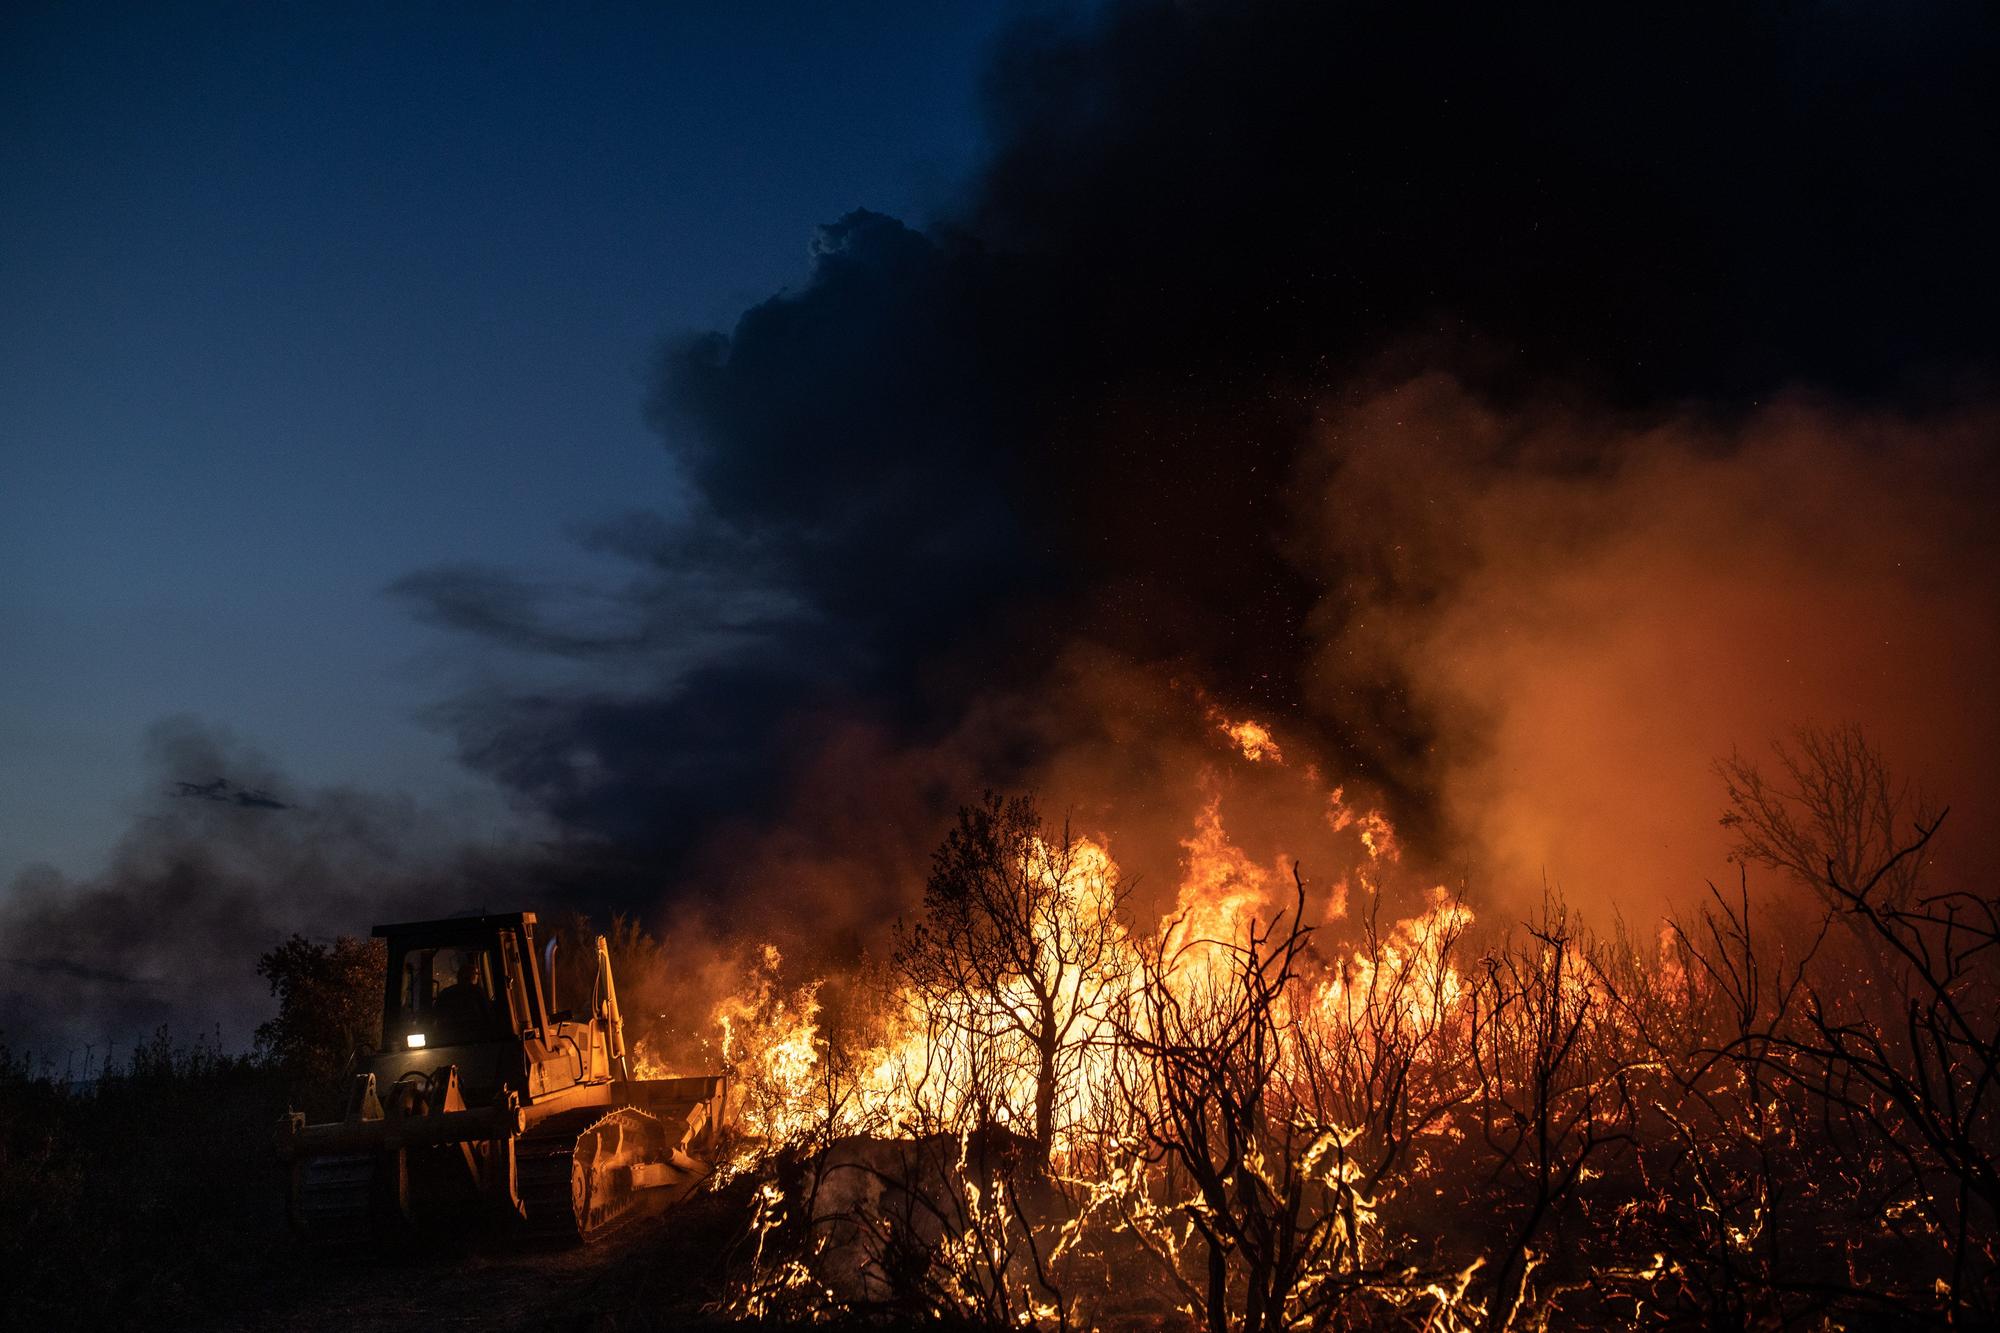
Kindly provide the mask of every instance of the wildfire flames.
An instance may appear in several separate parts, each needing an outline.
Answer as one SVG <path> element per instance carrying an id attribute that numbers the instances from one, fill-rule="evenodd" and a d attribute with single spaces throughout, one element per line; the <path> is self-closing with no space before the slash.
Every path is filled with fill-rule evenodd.
<path id="1" fill-rule="evenodd" d="M 1511 932 L 1484 924 L 1448 885 L 1410 886 L 1389 820 L 1326 790 L 1325 824 L 1352 852 L 1323 888 L 1290 862 L 1258 862 L 1231 840 L 1222 795 L 1211 792 L 1184 838 L 1181 877 L 1163 911 L 1143 920 L 1107 841 L 1046 826 L 1029 806 L 995 800 L 967 813 L 937 859 L 923 915 L 900 929 L 894 957 L 823 1005 L 830 977 L 785 988 L 778 949 L 760 948 L 749 984 L 715 1004 L 712 1017 L 734 1082 L 741 1141 L 721 1180 L 779 1165 L 758 1199 L 755 1273 L 737 1292 L 740 1313 L 808 1318 L 868 1307 L 1018 1326 L 1105 1326 L 1143 1317 L 1225 1328 L 1323 1327 L 1335 1323 L 1441 1328 L 1696 1321 L 1723 1309 L 1812 1315 L 1844 1292 L 1908 1292 L 1911 1272 L 1928 1271 L 1926 1297 L 1951 1313 L 1993 1300 L 1993 1201 L 1977 1173 L 1993 1163 L 1994 904 L 1970 897 L 1941 909 L 1913 886 L 1828 882 L 1816 927 L 1777 935 L 1744 894 L 1646 937 L 1593 935 L 1556 899 Z M 1287 765 L 1269 727 L 1214 718 L 1229 763 Z M 1844 1248 L 1788 1248 L 1787 1242 L 1854 1216 L 1877 1221 Z M 1887 993 L 1907 1007 L 1907 1042 L 1881 1023 Z"/>
<path id="2" fill-rule="evenodd" d="M 915 1132 L 976 1117 L 1033 1135 L 1036 1079 L 1030 1052 L 1014 1049 L 1042 990 L 1059 998 L 1054 1018 L 1072 1052 L 1049 1148 L 1058 1166 L 1078 1156 L 1107 1108 L 1092 1099 L 1115 1081 L 1118 1025 L 1129 1017 L 1145 964 L 1156 966 L 1181 1001 L 1224 986 L 1246 934 L 1295 906 L 1289 869 L 1255 862 L 1229 840 L 1220 797 L 1210 797 L 1184 841 L 1185 869 L 1171 911 L 1142 930 L 1121 914 L 1120 870 L 1107 845 L 1083 835 L 1059 845 L 1031 834 L 1018 849 L 1018 872 L 1033 885 L 1022 966 L 991 994 L 962 989 L 930 996 L 907 984 L 895 987 L 877 1011 L 875 1040 L 835 1055 L 822 1035 L 818 980 L 786 993 L 776 982 L 784 960 L 774 944 L 761 945 L 752 984 L 716 1003 L 712 1016 L 723 1058 L 741 1079 L 740 1123 L 754 1144 L 786 1144 L 817 1133 Z M 1463 986 L 1437 947 L 1472 922 L 1472 913 L 1439 885 L 1424 912 L 1388 926 L 1378 949 L 1327 962 L 1301 993 L 1303 1010 L 1330 1014 L 1351 1009 L 1356 997 L 1382 987 L 1455 998 Z M 1361 855 L 1349 873 L 1371 897 L 1378 889 L 1371 867 L 1396 858 L 1393 828 L 1379 810 L 1355 811 L 1336 788 L 1327 794 L 1329 827 L 1352 832 Z M 1282 750 L 1265 725 L 1246 719 L 1219 728 L 1249 762 L 1282 763 Z M 1344 916 L 1350 881 L 1345 876 L 1311 906 L 1326 920 Z M 1088 966 L 1074 956 L 1071 942 L 1091 933 L 1105 937 Z M 838 1105 L 827 1105 L 830 1059 L 845 1066 Z"/>

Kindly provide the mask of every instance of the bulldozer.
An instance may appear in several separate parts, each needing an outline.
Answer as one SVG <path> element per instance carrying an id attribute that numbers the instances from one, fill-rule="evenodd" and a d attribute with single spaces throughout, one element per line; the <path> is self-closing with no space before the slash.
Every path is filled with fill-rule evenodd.
<path id="1" fill-rule="evenodd" d="M 649 1200 L 671 1201 L 692 1191 L 709 1172 L 728 1099 L 724 1075 L 634 1078 L 606 942 L 596 937 L 595 978 L 585 1012 L 557 1008 L 557 941 L 551 937 L 538 957 L 535 914 L 520 912 L 377 926 L 372 933 L 387 943 L 381 1049 L 355 1060 L 340 1120 L 314 1124 L 294 1110 L 279 1125 L 280 1149 L 291 1165 L 290 1213 L 295 1228 L 311 1242 L 383 1240 L 456 1217 L 484 1216 L 519 1234 L 565 1243 L 591 1242 Z"/>

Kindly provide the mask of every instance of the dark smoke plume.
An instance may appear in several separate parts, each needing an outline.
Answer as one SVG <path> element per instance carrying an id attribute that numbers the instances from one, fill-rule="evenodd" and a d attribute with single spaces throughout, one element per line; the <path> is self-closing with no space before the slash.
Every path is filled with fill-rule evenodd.
<path id="1" fill-rule="evenodd" d="M 1992 471 L 1973 460 L 1946 480 L 1920 467 L 1936 431 L 1983 458 L 1991 447 L 1951 404 L 1979 400 L 1994 362 L 1996 96 L 2000 25 L 1985 6 L 1546 6 L 1122 3 L 1022 22 L 997 51 L 986 87 L 991 150 L 959 209 L 925 229 L 860 210 L 823 230 L 811 281 L 662 354 L 650 409 L 696 500 L 670 557 L 637 553 L 629 616 L 673 643 L 704 644 L 709 620 L 679 613 L 683 586 L 734 587 L 738 606 L 784 601 L 789 617 L 725 616 L 743 632 L 624 687 L 485 696 L 449 710 L 468 759 L 575 829 L 634 849 L 643 889 L 715 894 L 749 864 L 776 897 L 896 903 L 866 846 L 901 845 L 905 871 L 950 806 L 984 783 L 1046 783 L 1107 819 L 1138 769 L 1165 773 L 1191 687 L 1302 731 L 1333 772 L 1366 780 L 1435 854 L 1531 874 L 1535 854 L 1493 833 L 1494 811 L 1553 797 L 1540 777 L 1511 796 L 1478 777 L 1507 769 L 1515 736 L 1561 720 L 1523 702 L 1560 696 L 1553 660 L 1529 668 L 1493 638 L 1515 607 L 1583 578 L 1647 580 L 1709 540 L 1716 558 L 1783 557 L 1761 597 L 1781 598 L 1898 545 L 1823 498 L 1852 485 L 1886 498 L 1883 524 L 1924 523 L 1915 495 L 1991 496 Z M 554 607 L 424 575 L 402 586 L 427 614 L 502 642 L 576 653 Z M 1809 714 L 1874 714 L 1883 679 L 1856 668 L 1839 689 L 1719 711 L 1751 746 Z M 1638 656 L 1586 597 L 1539 644 L 1599 673 Z M 1990 584 L 1991 549 L 1949 535 L 1922 565 L 1959 606 Z M 1773 394 L 1817 395 L 1825 444 L 1773 452 Z M 1738 640 L 1706 666 L 1766 680 L 1777 640 L 1729 623 Z M 1709 532 L 1661 515 L 1726 524 L 1760 517 L 1760 487 L 1807 493 L 1760 534 Z M 1984 630 L 1941 614 L 1923 622 L 1932 656 L 1984 652 Z M 1681 690 L 1628 704 L 1662 728 L 1707 704 Z M 1902 411 L 1894 428 L 1845 428 L 1848 413 Z M 591 642 L 643 665 L 654 645 Z M 684 533 L 729 534 L 707 555 Z M 1795 609 L 1784 650 L 1811 631 Z M 1664 509 L 1633 503 L 1657 482 Z"/>

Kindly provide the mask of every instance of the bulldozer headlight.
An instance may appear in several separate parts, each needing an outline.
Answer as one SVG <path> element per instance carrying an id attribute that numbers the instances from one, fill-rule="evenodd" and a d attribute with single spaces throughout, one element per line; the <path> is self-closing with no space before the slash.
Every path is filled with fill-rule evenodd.
<path id="1" fill-rule="evenodd" d="M 419 1049 L 425 1046 L 426 1039 L 423 1033 L 412 1033 L 407 1036 L 407 1046 L 411 1049 Z"/>

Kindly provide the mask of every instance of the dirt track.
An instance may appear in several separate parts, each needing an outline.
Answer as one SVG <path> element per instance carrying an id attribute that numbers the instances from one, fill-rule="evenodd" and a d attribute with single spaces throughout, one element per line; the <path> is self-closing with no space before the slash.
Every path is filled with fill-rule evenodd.
<path id="1" fill-rule="evenodd" d="M 587 1247 L 551 1249 L 482 1241 L 407 1257 L 302 1254 L 290 1273 L 276 1274 L 267 1286 L 213 1327 L 241 1330 L 289 1329 L 349 1333 L 356 1329 L 607 1330 L 691 1328 L 723 1323 L 704 1309 L 718 1297 L 727 1253 L 740 1231 L 741 1201 L 727 1192 L 700 1194 L 679 1205 L 628 1221 L 614 1234 Z"/>

